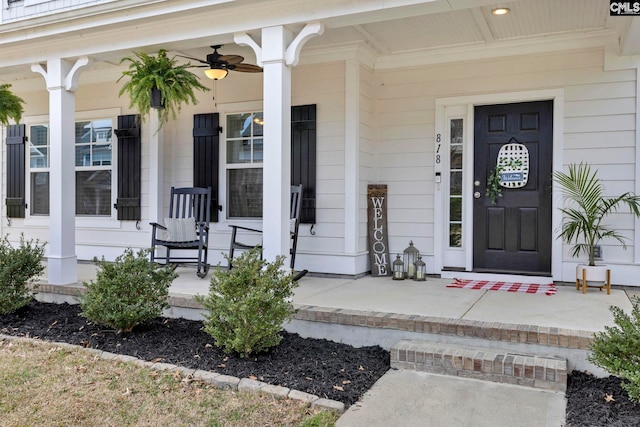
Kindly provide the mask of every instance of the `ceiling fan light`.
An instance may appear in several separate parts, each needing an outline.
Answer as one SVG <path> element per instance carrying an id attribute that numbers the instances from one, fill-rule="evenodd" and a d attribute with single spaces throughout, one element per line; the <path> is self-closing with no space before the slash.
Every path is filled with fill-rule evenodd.
<path id="1" fill-rule="evenodd" d="M 215 80 L 219 80 L 222 79 L 226 77 L 228 73 L 228 70 L 224 68 L 212 68 L 204 70 L 205 74 L 208 78 Z"/>
<path id="2" fill-rule="evenodd" d="M 505 15 L 509 13 L 510 11 L 510 9 L 505 7 L 500 7 L 492 10 L 491 11 L 492 14 L 495 15 L 499 16 L 500 15 Z"/>

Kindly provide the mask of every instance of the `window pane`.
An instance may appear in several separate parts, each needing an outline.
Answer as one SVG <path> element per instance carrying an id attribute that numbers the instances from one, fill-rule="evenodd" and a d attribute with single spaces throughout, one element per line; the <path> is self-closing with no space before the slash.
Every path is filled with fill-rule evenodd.
<path id="1" fill-rule="evenodd" d="M 92 141 L 91 136 L 91 122 L 82 121 L 84 122 L 75 122 L 75 144 L 84 143 L 88 143 Z"/>
<path id="2" fill-rule="evenodd" d="M 261 139 L 255 139 L 253 143 L 253 162 L 262 163 L 263 161 L 263 140 Z"/>
<path id="3" fill-rule="evenodd" d="M 88 145 L 77 145 L 75 148 L 75 166 L 91 166 L 91 147 Z"/>
<path id="4" fill-rule="evenodd" d="M 251 141 L 248 139 L 244 140 L 229 141 L 227 144 L 227 163 L 251 163 Z"/>
<path id="5" fill-rule="evenodd" d="M 228 214 L 229 218 L 262 218 L 262 195 L 263 190 L 262 179 L 262 168 L 253 168 L 251 169 L 234 169 L 228 170 L 228 210 Z"/>
<path id="6" fill-rule="evenodd" d="M 247 137 L 251 136 L 251 127 L 253 115 L 249 113 L 242 114 L 235 114 L 227 116 L 227 138 L 232 138 Z"/>
<path id="7" fill-rule="evenodd" d="M 86 215 L 111 216 L 111 170 L 99 170 L 97 171 L 76 171 L 76 215 Z"/>
<path id="8" fill-rule="evenodd" d="M 449 246 L 452 247 L 461 247 L 462 238 L 461 231 L 462 231 L 461 224 L 450 224 L 449 235 Z"/>
<path id="9" fill-rule="evenodd" d="M 263 117 L 263 112 L 259 112 L 254 114 L 253 121 L 253 136 L 263 136 L 263 126 L 264 122 Z"/>
<path id="10" fill-rule="evenodd" d="M 112 164 L 112 144 L 97 144 L 93 146 L 93 153 L 92 166 L 106 166 Z"/>
<path id="11" fill-rule="evenodd" d="M 462 172 L 458 171 L 452 171 L 450 174 L 451 181 L 450 184 L 450 194 L 453 195 L 462 195 Z"/>
<path id="12" fill-rule="evenodd" d="M 463 144 L 463 119 L 451 119 L 451 144 Z"/>
<path id="13" fill-rule="evenodd" d="M 35 125 L 30 127 L 30 144 L 33 146 L 42 146 L 48 144 L 48 126 L 42 125 Z"/>
<path id="14" fill-rule="evenodd" d="M 462 169 L 463 161 L 462 145 L 452 145 L 450 148 L 450 157 L 451 169 Z"/>
<path id="15" fill-rule="evenodd" d="M 31 173 L 31 184 L 30 211 L 32 215 L 49 215 L 49 172 L 37 172 L 35 173 Z"/>
<path id="16" fill-rule="evenodd" d="M 30 148 L 30 168 L 44 168 L 48 167 L 48 148 L 44 147 L 36 147 L 32 145 Z"/>
<path id="17" fill-rule="evenodd" d="M 450 198 L 450 214 L 449 212 L 450 221 L 462 221 L 462 198 L 458 197 L 454 197 Z"/>

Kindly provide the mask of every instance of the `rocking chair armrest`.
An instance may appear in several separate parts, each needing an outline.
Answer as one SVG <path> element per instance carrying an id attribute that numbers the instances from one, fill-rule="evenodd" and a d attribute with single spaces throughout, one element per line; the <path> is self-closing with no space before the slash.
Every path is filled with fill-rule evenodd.
<path id="1" fill-rule="evenodd" d="M 148 223 L 155 229 L 157 227 L 163 230 L 167 230 L 168 229 L 164 226 L 160 224 L 155 222 L 150 222 L 152 223 Z"/>
<path id="2" fill-rule="evenodd" d="M 209 225 L 205 222 L 199 222 L 196 224 L 199 229 L 205 231 L 209 232 Z"/>
<path id="3" fill-rule="evenodd" d="M 254 232 L 258 233 L 262 233 L 262 230 L 252 228 L 236 225 L 230 225 L 228 226 L 234 229 L 239 229 Z"/>

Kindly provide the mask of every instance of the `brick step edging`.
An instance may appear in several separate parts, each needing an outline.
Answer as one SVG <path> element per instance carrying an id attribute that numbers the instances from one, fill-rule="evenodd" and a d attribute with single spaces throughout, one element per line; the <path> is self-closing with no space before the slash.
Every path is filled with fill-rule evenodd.
<path id="1" fill-rule="evenodd" d="M 416 315 L 334 308 L 293 304 L 297 310 L 294 319 L 306 321 L 330 323 L 352 326 L 398 330 L 402 331 L 475 338 L 501 342 L 514 343 L 535 344 L 552 347 L 584 350 L 588 350 L 594 334 L 592 331 L 574 330 L 554 327 L 527 325 L 445 318 Z"/>
<path id="2" fill-rule="evenodd" d="M 390 349 L 391 367 L 398 369 L 407 369 L 503 383 L 513 384 L 547 390 L 566 391 L 567 379 L 567 359 L 511 352 L 505 350 L 480 348 L 415 340 L 401 340 Z"/>

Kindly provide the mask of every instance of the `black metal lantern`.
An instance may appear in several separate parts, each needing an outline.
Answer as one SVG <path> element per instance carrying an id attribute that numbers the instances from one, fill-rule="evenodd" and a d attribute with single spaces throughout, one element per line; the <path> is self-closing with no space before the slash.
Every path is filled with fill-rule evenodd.
<path id="1" fill-rule="evenodd" d="M 415 273 L 414 280 L 417 281 L 426 281 L 426 265 L 424 261 L 422 261 L 422 258 L 420 254 L 418 254 L 417 259 L 414 265 L 415 265 Z"/>
<path id="2" fill-rule="evenodd" d="M 393 280 L 404 280 L 404 264 L 402 260 L 400 259 L 400 255 L 398 254 L 395 261 L 394 261 L 392 265 L 393 273 Z"/>
<path id="3" fill-rule="evenodd" d="M 413 242 L 411 240 L 408 246 L 404 251 L 403 255 L 404 271 L 405 277 L 410 279 L 414 278 L 415 272 L 415 264 L 419 250 L 413 246 Z"/>

